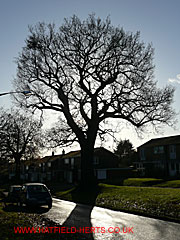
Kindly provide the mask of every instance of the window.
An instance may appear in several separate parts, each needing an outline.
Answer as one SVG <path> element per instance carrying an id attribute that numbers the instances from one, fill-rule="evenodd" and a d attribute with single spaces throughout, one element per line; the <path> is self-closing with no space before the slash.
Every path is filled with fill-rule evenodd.
<path id="1" fill-rule="evenodd" d="M 69 159 L 64 159 L 64 163 L 66 164 L 69 164 Z"/>
<path id="2" fill-rule="evenodd" d="M 138 163 L 137 162 L 136 167 L 138 170 L 143 170 L 144 169 L 143 164 L 144 163 Z"/>
<path id="3" fill-rule="evenodd" d="M 93 159 L 93 163 L 94 165 L 98 165 L 99 163 L 99 158 L 95 156 Z"/>
<path id="4" fill-rule="evenodd" d="M 97 178 L 100 179 L 106 179 L 107 177 L 107 175 L 106 170 L 98 170 L 97 173 Z"/>
<path id="5" fill-rule="evenodd" d="M 176 159 L 176 145 L 170 145 L 169 148 L 170 155 L 170 159 Z"/>
<path id="6" fill-rule="evenodd" d="M 145 160 L 145 149 L 140 149 L 140 156 L 141 160 Z"/>
<path id="7" fill-rule="evenodd" d="M 29 188 L 28 189 L 29 193 L 38 193 L 36 192 L 40 193 L 47 192 L 49 191 L 43 186 L 39 185 L 31 185 L 27 187 Z"/>
<path id="8" fill-rule="evenodd" d="M 45 171 L 45 163 L 42 163 L 43 169 L 42 167 L 42 171 Z"/>
<path id="9" fill-rule="evenodd" d="M 171 163 L 171 170 L 173 170 L 174 172 L 175 168 L 175 164 L 173 163 Z"/>
<path id="10" fill-rule="evenodd" d="M 51 162 L 46 163 L 48 164 L 48 167 L 51 167 Z"/>
<path id="11" fill-rule="evenodd" d="M 73 168 L 74 164 L 74 158 L 71 158 L 71 165 Z"/>
<path id="12" fill-rule="evenodd" d="M 157 163 L 156 162 L 154 166 L 156 167 L 154 168 L 161 168 L 161 164 L 158 162 Z"/>
<path id="13" fill-rule="evenodd" d="M 47 180 L 49 180 L 50 182 L 51 178 L 51 173 L 47 173 Z"/>
<path id="14" fill-rule="evenodd" d="M 154 147 L 154 154 L 159 154 L 164 153 L 164 146 L 158 146 Z"/>

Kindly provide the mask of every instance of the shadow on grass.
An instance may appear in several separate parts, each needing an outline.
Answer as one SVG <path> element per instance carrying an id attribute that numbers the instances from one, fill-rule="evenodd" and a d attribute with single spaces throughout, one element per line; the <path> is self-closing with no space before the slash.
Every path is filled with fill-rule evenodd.
<path id="1" fill-rule="evenodd" d="M 44 207 L 33 207 L 19 206 L 11 204 L 6 205 L 3 209 L 6 212 L 15 212 L 28 213 L 32 213 L 41 214 L 45 213 L 49 211 L 49 209 Z"/>
<path id="2" fill-rule="evenodd" d="M 77 188 L 71 191 L 71 195 L 72 199 L 73 202 L 77 203 L 76 206 L 70 214 L 69 216 L 64 223 L 63 226 L 70 227 L 76 226 L 76 229 L 80 230 L 82 235 L 83 234 L 86 238 L 84 239 L 94 239 L 93 234 L 91 231 L 92 224 L 91 223 L 91 213 L 95 205 L 96 199 L 100 190 L 99 186 L 95 186 L 94 188 L 90 187 L 84 190 L 84 189 Z"/>

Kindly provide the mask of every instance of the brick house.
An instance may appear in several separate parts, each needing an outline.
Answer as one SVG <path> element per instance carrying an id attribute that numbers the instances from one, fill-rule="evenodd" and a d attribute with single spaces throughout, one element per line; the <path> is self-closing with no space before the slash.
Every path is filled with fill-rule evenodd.
<path id="1" fill-rule="evenodd" d="M 55 156 L 53 152 L 51 156 L 47 156 L 40 159 L 36 159 L 32 161 L 26 161 L 21 163 L 21 179 L 25 181 L 37 181 L 41 182 L 52 181 L 50 180 L 61 182 L 66 181 L 70 183 L 75 182 L 80 180 L 81 174 L 81 155 L 80 150 L 76 151 L 72 151 L 68 153 L 63 152 L 62 154 Z M 102 179 L 113 178 L 113 176 L 117 176 L 119 171 L 122 172 L 122 169 L 118 169 L 118 158 L 115 154 L 108 150 L 102 147 L 94 149 L 94 157 L 93 162 L 95 175 L 98 179 Z M 9 172 L 9 178 L 11 179 L 15 174 L 15 165 L 11 164 Z"/>
<path id="2" fill-rule="evenodd" d="M 42 159 L 45 159 L 52 162 L 52 179 L 59 181 L 61 181 L 65 180 L 71 183 L 71 182 L 75 182 L 80 180 L 81 174 L 81 155 L 80 150 L 76 151 L 72 151 L 68 153 L 64 153 L 60 155 L 56 156 L 49 156 Z M 102 147 L 98 148 L 94 148 L 94 157 L 93 162 L 95 174 L 98 179 L 106 179 L 109 174 L 108 173 L 111 169 L 115 170 L 118 166 L 118 157 L 114 154 L 108 150 Z"/>
<path id="3" fill-rule="evenodd" d="M 31 160 L 21 161 L 20 168 L 20 179 L 24 181 L 28 181 L 33 182 L 38 181 L 42 182 L 46 180 L 50 180 L 51 178 L 51 172 L 50 163 L 43 161 L 40 159 L 35 159 Z M 16 164 L 11 162 L 10 164 L 9 162 L 9 178 L 10 180 L 14 178 L 15 176 L 16 168 Z"/>
<path id="4" fill-rule="evenodd" d="M 152 139 L 149 141 L 138 147 L 138 151 L 139 161 L 138 161 L 134 163 L 137 169 L 140 172 L 141 176 L 162 177 L 169 177 L 167 176 L 173 177 L 180 176 L 180 135 L 175 135 L 177 136 L 164 137 L 160 138 Z"/>

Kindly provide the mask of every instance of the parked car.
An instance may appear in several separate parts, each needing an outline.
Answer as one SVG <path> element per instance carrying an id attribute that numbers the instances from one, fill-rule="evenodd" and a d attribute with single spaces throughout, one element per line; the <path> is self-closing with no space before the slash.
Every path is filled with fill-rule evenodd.
<path id="1" fill-rule="evenodd" d="M 48 209 L 52 207 L 52 197 L 50 191 L 46 186 L 45 184 L 39 183 L 27 183 L 22 185 L 19 201 L 19 205 L 26 204 L 26 206 L 37 206 L 48 205 Z"/>
<path id="2" fill-rule="evenodd" d="M 18 203 L 20 199 L 20 195 L 22 186 L 20 185 L 11 185 L 9 189 L 9 191 L 3 200 L 3 201 L 6 207 L 6 203 Z"/>

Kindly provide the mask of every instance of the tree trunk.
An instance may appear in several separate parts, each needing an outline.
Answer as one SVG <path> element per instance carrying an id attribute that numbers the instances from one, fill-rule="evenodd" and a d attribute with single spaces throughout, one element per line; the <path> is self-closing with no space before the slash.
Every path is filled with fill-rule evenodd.
<path id="1" fill-rule="evenodd" d="M 18 158 L 15 159 L 16 166 L 15 179 L 16 183 L 19 184 L 20 182 L 20 159 Z"/>
<path id="2" fill-rule="evenodd" d="M 86 143 L 82 145 L 81 146 L 81 180 L 80 184 L 81 186 L 84 190 L 88 190 L 89 187 L 92 188 L 96 186 L 96 179 L 94 171 L 93 161 L 94 155 L 94 146 L 95 145 Z"/>

